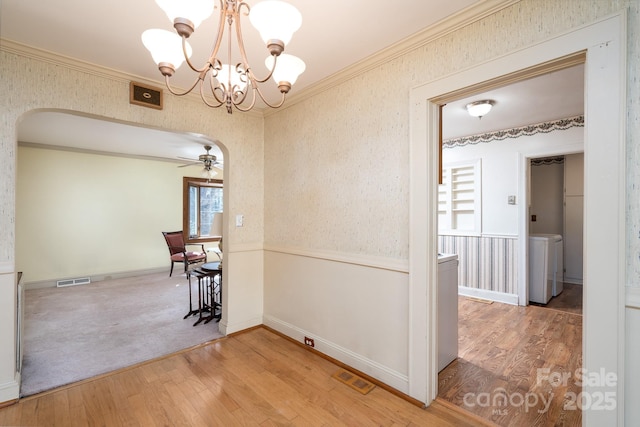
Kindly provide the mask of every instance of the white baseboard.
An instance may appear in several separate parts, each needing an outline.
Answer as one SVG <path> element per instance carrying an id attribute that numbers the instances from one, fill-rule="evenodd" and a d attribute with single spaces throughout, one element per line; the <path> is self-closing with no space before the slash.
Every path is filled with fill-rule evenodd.
<path id="1" fill-rule="evenodd" d="M 514 305 L 518 305 L 518 294 L 510 294 L 493 291 L 467 287 L 459 286 L 458 289 L 458 294 L 460 295 L 484 299 L 489 300 L 496 302 L 504 303 Z"/>
<path id="2" fill-rule="evenodd" d="M 90 277 L 92 283 L 107 280 L 141 276 L 150 274 L 165 273 L 168 275 L 169 268 L 165 267 L 157 268 L 122 272 L 93 275 L 84 275 L 81 277 Z M 43 288 L 56 287 L 57 281 L 63 279 L 53 279 L 49 280 L 24 283 L 25 290 L 41 289 Z M 184 274 L 182 271 L 174 272 L 174 275 Z"/>
<path id="3" fill-rule="evenodd" d="M 308 337 L 314 339 L 314 349 L 324 354 L 366 374 L 384 383 L 405 394 L 409 394 L 408 375 L 402 373 L 389 368 L 324 339 L 271 316 L 264 315 L 264 325 L 265 325 L 299 342 L 304 343 L 304 337 Z"/>
<path id="4" fill-rule="evenodd" d="M 224 320 L 224 319 L 220 321 L 219 326 L 219 332 L 226 336 L 226 335 L 238 332 L 257 326 L 261 325 L 263 323 L 262 318 L 258 317 L 252 319 L 241 322 L 235 323 L 230 323 Z"/>
<path id="5" fill-rule="evenodd" d="M 12 401 L 18 399 L 20 394 L 20 378 L 19 374 L 16 374 L 16 378 L 12 381 L 2 384 L 0 384 L 0 405 L 3 403 Z"/>

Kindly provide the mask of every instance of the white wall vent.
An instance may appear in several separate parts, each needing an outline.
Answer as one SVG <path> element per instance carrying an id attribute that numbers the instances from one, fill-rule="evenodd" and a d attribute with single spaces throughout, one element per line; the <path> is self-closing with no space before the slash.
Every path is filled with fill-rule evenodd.
<path id="1" fill-rule="evenodd" d="M 79 285 L 83 285 L 91 283 L 91 281 L 89 277 L 85 277 L 87 278 L 80 278 L 61 280 L 57 281 L 57 287 L 63 287 Z"/>

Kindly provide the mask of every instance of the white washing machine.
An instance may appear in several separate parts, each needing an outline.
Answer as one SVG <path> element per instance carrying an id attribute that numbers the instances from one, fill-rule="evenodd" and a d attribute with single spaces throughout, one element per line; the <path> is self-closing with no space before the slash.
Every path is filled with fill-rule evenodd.
<path id="1" fill-rule="evenodd" d="M 458 352 L 458 254 L 438 254 L 438 287 L 437 291 L 438 313 L 438 371 L 440 371 L 457 358 Z"/>
<path id="2" fill-rule="evenodd" d="M 563 240 L 561 235 L 551 234 L 531 234 L 529 238 L 529 300 L 536 303 L 547 304 L 551 297 L 559 295 L 563 289 Z"/>

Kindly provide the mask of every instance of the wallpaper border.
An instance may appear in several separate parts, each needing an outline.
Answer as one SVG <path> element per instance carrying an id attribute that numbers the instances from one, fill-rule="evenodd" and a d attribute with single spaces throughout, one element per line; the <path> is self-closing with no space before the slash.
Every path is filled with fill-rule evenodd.
<path id="1" fill-rule="evenodd" d="M 476 145 L 480 143 L 487 143 L 493 141 L 501 141 L 509 138 L 513 139 L 525 136 L 529 136 L 541 133 L 549 133 L 558 130 L 564 130 L 576 127 L 584 127 L 584 115 L 578 116 L 540 123 L 509 129 L 502 130 L 475 135 L 451 139 L 443 141 L 443 148 L 447 148 L 462 147 L 468 145 Z"/>

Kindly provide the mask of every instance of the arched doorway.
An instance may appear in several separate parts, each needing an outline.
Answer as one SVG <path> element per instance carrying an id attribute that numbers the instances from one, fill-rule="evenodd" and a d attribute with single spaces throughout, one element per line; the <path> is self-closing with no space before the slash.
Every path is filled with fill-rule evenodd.
<path id="1" fill-rule="evenodd" d="M 202 146 L 212 140 L 200 141 L 201 135 L 175 132 L 63 110 L 34 110 L 23 115 L 18 124 L 18 155 L 16 251 L 16 267 L 24 272 L 23 283 L 32 289 L 44 286 L 55 286 L 56 279 L 88 275 L 95 286 L 102 280 L 132 278 L 139 282 L 147 275 L 165 278 L 169 266 L 167 250 L 160 232 L 178 230 L 182 223 L 182 176 L 199 175 L 200 168 L 177 168 L 186 161 L 176 157 L 196 158 L 204 151 Z M 181 320 L 188 307 L 187 281 L 185 276 L 166 286 L 182 286 L 176 293 L 175 305 L 179 306 L 176 322 Z M 215 332 L 199 330 L 186 340 L 186 347 L 209 340 L 222 335 L 215 324 Z M 84 312 L 82 303 L 79 318 L 66 326 L 55 329 L 67 332 L 83 324 L 94 322 L 99 315 Z M 140 329 L 149 328 L 149 335 L 158 334 L 158 342 L 163 340 L 160 327 L 153 328 L 153 321 L 140 323 Z M 166 354 L 150 351 L 153 346 L 146 346 L 142 357 L 157 357 Z M 126 322 L 112 318 L 112 331 Z M 118 362 L 103 364 L 108 367 L 121 366 L 128 358 Z M 65 351 L 77 339 L 66 339 Z M 23 385 L 28 380 L 26 368 L 22 373 Z M 216 147 L 220 159 L 225 146 Z M 66 305 L 59 310 L 76 311 Z M 26 318 L 23 326 L 28 327 L 30 319 Z M 112 336 L 108 340 L 122 344 Z M 194 321 L 187 320 L 187 330 Z M 90 370 L 88 376 L 94 376 L 96 371 Z M 86 334 L 79 339 L 88 340 Z"/>

